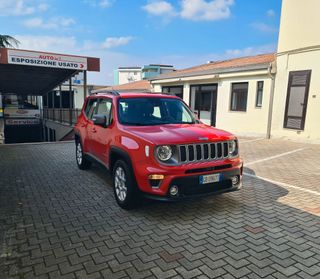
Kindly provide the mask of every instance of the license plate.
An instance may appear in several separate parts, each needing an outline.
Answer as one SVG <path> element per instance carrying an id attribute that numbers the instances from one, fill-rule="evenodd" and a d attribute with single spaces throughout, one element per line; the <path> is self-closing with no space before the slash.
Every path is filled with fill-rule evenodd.
<path id="1" fill-rule="evenodd" d="M 215 174 L 205 175 L 200 176 L 200 184 L 206 184 L 218 182 L 220 181 L 220 173 Z"/>

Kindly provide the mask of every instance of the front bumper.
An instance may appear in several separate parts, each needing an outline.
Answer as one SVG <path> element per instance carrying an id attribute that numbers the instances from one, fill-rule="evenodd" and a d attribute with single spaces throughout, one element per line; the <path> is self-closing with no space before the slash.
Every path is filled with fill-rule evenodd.
<path id="1" fill-rule="evenodd" d="M 197 197 L 212 195 L 235 191 L 242 189 L 242 177 L 241 168 L 236 168 L 230 170 L 219 172 L 221 175 L 221 179 L 219 182 L 204 184 L 200 184 L 200 176 L 207 174 L 202 174 L 189 176 L 177 177 L 172 179 L 167 190 L 166 194 L 163 196 L 153 194 L 145 193 L 145 197 L 152 199 L 167 201 L 174 201 Z M 173 185 L 178 187 L 178 194 L 174 196 L 170 195 L 170 189 Z M 238 183 L 233 184 L 231 178 L 235 176 L 239 177 L 238 178 Z"/>

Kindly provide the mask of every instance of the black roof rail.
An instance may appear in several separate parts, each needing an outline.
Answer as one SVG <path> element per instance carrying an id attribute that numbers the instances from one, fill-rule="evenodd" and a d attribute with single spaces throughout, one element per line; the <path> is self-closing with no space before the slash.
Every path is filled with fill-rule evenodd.
<path id="1" fill-rule="evenodd" d="M 92 95 L 103 94 L 110 94 L 116 96 L 120 96 L 120 93 L 118 91 L 114 90 L 107 90 L 101 89 L 103 90 L 95 90 L 92 94 Z"/>

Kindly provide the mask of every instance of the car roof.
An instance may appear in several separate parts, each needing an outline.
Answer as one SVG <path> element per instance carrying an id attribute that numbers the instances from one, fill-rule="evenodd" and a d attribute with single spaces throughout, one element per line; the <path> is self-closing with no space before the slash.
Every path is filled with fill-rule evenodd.
<path id="1" fill-rule="evenodd" d="M 99 92 L 90 96 L 91 97 L 109 97 L 130 98 L 141 98 L 146 97 L 161 98 L 165 97 L 166 98 L 179 98 L 174 95 L 170 95 L 165 93 L 161 93 L 145 92 L 123 92 L 113 91 L 107 92 L 109 91 L 104 92 L 103 91 Z"/>

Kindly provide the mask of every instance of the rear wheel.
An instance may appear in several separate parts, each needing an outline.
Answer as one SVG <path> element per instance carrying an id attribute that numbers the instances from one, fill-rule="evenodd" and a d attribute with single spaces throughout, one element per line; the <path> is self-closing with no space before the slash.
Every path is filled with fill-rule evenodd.
<path id="1" fill-rule="evenodd" d="M 115 164 L 113 170 L 113 186 L 115 198 L 118 204 L 122 208 L 127 209 L 131 209 L 137 206 L 137 204 L 140 199 L 140 194 L 135 181 L 134 175 L 131 169 L 126 162 L 122 160 L 118 160 Z"/>
<path id="2" fill-rule="evenodd" d="M 77 141 L 76 144 L 76 161 L 79 168 L 79 169 L 84 170 L 90 168 L 91 164 L 91 162 L 89 160 L 83 152 L 83 150 L 82 145 L 80 141 Z"/>

